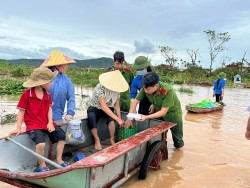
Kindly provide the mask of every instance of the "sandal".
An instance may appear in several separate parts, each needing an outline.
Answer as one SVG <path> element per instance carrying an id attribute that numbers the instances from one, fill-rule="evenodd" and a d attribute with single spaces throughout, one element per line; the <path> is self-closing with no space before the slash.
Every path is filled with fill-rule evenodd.
<path id="1" fill-rule="evenodd" d="M 60 164 L 62 167 L 66 167 L 69 166 L 69 163 L 65 161 L 66 162 L 64 162 Z"/>
<path id="2" fill-rule="evenodd" d="M 50 171 L 50 169 L 46 166 L 44 167 L 38 167 L 33 171 L 36 172 L 43 172 Z"/>

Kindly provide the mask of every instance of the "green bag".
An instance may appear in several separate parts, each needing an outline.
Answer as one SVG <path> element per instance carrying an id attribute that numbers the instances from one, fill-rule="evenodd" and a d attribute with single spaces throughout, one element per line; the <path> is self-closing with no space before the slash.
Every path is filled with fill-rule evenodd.
<path id="1" fill-rule="evenodd" d="M 119 128 L 117 132 L 116 137 L 117 142 L 118 142 L 125 139 L 130 137 L 135 134 L 138 133 L 138 127 L 135 125 L 133 125 L 128 128 Z"/>

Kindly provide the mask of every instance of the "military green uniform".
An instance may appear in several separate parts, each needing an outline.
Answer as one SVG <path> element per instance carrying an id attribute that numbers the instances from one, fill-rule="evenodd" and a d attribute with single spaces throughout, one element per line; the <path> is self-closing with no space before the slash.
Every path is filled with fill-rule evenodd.
<path id="1" fill-rule="evenodd" d="M 130 89 L 126 91 L 121 93 L 120 96 L 120 103 L 121 111 L 123 111 L 128 112 L 130 107 Z M 123 68 L 123 71 L 121 72 L 123 76 L 129 85 L 129 87 L 131 86 L 134 76 L 131 69 L 129 68 Z M 117 70 L 115 66 L 111 67 L 106 70 L 109 71 Z"/>
<path id="2" fill-rule="evenodd" d="M 142 88 L 136 97 L 137 100 L 141 101 L 145 95 L 147 96 L 149 100 L 155 107 L 155 112 L 160 111 L 162 107 L 167 108 L 168 108 L 168 112 L 166 114 L 162 119 L 166 121 L 171 122 L 177 123 L 177 125 L 171 129 L 172 136 L 174 144 L 174 147 L 178 148 L 183 146 L 184 145 L 183 138 L 183 132 L 182 111 L 180 103 L 180 102 L 175 92 L 171 86 L 169 84 L 160 82 L 158 88 L 155 93 L 151 94 L 146 94 L 144 90 Z"/>

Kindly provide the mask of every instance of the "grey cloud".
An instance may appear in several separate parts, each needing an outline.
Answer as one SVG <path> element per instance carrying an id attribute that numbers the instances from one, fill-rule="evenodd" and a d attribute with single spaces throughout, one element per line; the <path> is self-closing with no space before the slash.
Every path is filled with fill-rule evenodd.
<path id="1" fill-rule="evenodd" d="M 48 0 L 40 1 L 34 4 L 32 0 L 21 1 L 19 0 L 13 0 L 9 1 L 4 1 L 1 5 L 5 8 L 0 11 L 0 24 L 1 32 L 0 37 L 9 37 L 0 39 L 0 47 L 10 45 L 14 48 L 9 48 L 3 53 L 3 49 L 0 49 L 0 58 L 7 57 L 15 58 L 24 57 L 45 58 L 54 48 L 47 48 L 54 44 L 66 47 L 60 50 L 64 53 L 75 58 L 83 59 L 86 58 L 86 54 L 90 56 L 106 56 L 111 57 L 116 49 L 126 52 L 126 59 L 132 58 L 137 52 L 144 53 L 150 53 L 149 55 L 158 50 L 157 45 L 168 45 L 179 50 L 188 48 L 201 49 L 201 54 L 205 54 L 204 60 L 209 58 L 207 54 L 207 43 L 203 31 L 207 29 L 211 29 L 220 32 L 228 32 L 232 36 L 231 45 L 232 49 L 231 56 L 235 56 L 236 50 L 243 51 L 249 49 L 248 36 L 245 32 L 242 34 L 244 28 L 246 32 L 249 30 L 250 16 L 250 1 L 244 1 L 232 0 L 228 1 L 204 0 L 193 0 L 167 1 L 157 0 L 153 1 L 147 0 L 141 0 L 137 1 L 129 0 L 117 1 L 113 0 L 102 2 L 95 0 L 89 1 L 75 0 L 73 4 L 66 0 L 56 0 L 52 2 Z M 12 7 L 19 7 L 21 5 L 29 11 L 21 11 Z M 46 44 L 46 47 L 34 47 L 35 44 Z M 56 5 L 57 8 L 44 14 L 44 10 L 49 10 Z M 74 51 L 72 45 L 64 45 L 68 41 L 74 44 Z M 86 49 L 83 54 L 75 49 Z M 75 10 L 73 14 L 67 14 L 71 10 Z M 11 37 L 20 37 L 19 41 Z M 149 39 L 155 44 L 153 45 L 150 41 L 141 39 Z M 116 9 L 119 9 L 119 17 L 117 14 Z M 155 57 L 161 58 L 156 53 Z M 135 41 L 132 45 L 130 41 Z M 114 41 L 109 43 L 105 41 Z"/>
<path id="2" fill-rule="evenodd" d="M 0 40 L 8 39 L 6 38 L 8 37 L 1 36 L 0 35 Z"/>
<path id="3" fill-rule="evenodd" d="M 144 41 L 134 40 L 135 53 L 139 53 L 141 52 L 148 53 L 155 53 L 156 51 L 156 50 L 154 46 L 151 42 L 146 39 L 142 40 Z"/>
<path id="4" fill-rule="evenodd" d="M 85 55 L 75 51 L 68 48 L 62 47 L 48 47 L 50 48 L 45 48 L 38 50 L 41 52 L 39 53 L 45 54 L 46 58 L 53 50 L 58 50 L 64 54 L 74 59 L 77 59 L 82 60 L 90 57 L 85 56 Z"/>
<path id="5" fill-rule="evenodd" d="M 0 46 L 0 49 L 1 59 L 16 59 L 16 57 L 25 58 L 34 58 L 34 57 L 31 56 L 34 55 L 34 53 L 32 53 L 29 51 L 24 49 L 12 47 L 4 46 Z M 41 57 L 36 57 L 36 58 L 40 58 Z"/>
<path id="6" fill-rule="evenodd" d="M 50 47 L 48 48 L 40 46 L 40 48 L 27 50 L 25 49 L 12 47 L 6 46 L 0 46 L 0 58 L 3 59 L 13 59 L 20 58 L 39 59 L 45 59 L 52 51 L 56 49 L 63 53 L 64 54 L 74 59 L 78 59 L 81 60 L 86 59 L 91 57 L 88 57 L 83 54 L 77 52 L 68 48 L 62 47 Z"/>

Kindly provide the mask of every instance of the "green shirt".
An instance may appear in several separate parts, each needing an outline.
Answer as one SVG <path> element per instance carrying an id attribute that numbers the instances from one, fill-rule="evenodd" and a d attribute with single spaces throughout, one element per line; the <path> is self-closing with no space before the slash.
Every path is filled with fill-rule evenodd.
<path id="1" fill-rule="evenodd" d="M 146 95 L 149 100 L 155 107 L 155 112 L 160 111 L 162 107 L 167 108 L 168 108 L 168 111 L 164 117 L 161 117 L 166 121 L 175 122 L 181 118 L 182 118 L 182 111 L 180 102 L 173 88 L 167 83 L 165 83 L 159 82 L 159 84 L 158 88 L 155 93 L 150 94 L 146 94 L 143 88 L 141 89 L 136 97 L 137 101 L 141 101 Z"/>
<path id="2" fill-rule="evenodd" d="M 120 93 L 120 102 L 121 110 L 124 111 L 128 112 L 130 107 L 130 90 L 127 90 L 127 91 Z M 123 76 L 129 85 L 129 89 L 131 85 L 134 77 L 133 73 L 130 68 L 123 68 L 122 72 L 121 72 Z M 115 66 L 108 68 L 107 71 L 117 70 Z"/>
<path id="3" fill-rule="evenodd" d="M 123 68 L 122 72 L 121 72 L 123 76 L 129 85 L 130 86 L 131 86 L 134 76 L 132 70 L 129 68 Z M 113 67 L 110 67 L 106 70 L 109 71 L 117 70 L 115 66 L 111 66 Z"/>

